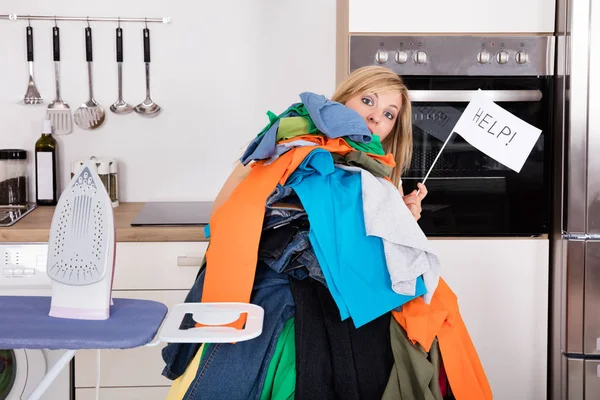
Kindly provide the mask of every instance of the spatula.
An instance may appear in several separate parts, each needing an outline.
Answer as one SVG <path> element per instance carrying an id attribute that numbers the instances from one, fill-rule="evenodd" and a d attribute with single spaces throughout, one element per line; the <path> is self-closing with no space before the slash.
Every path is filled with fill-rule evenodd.
<path id="1" fill-rule="evenodd" d="M 92 31 L 90 27 L 85 27 L 86 51 L 86 59 L 88 67 L 89 100 L 80 106 L 75 113 L 74 118 L 76 124 L 82 129 L 91 130 L 98 128 L 104 122 L 105 116 L 105 110 L 96 101 L 93 97 L 92 70 L 93 55 L 92 44 Z"/>
<path id="2" fill-rule="evenodd" d="M 52 121 L 55 134 L 69 134 L 72 130 L 72 117 L 69 105 L 61 99 L 60 92 L 60 71 L 59 67 L 60 61 L 60 48 L 59 29 L 56 25 L 53 29 L 53 56 L 55 71 L 56 97 L 48 106 L 47 113 L 47 118 Z"/>

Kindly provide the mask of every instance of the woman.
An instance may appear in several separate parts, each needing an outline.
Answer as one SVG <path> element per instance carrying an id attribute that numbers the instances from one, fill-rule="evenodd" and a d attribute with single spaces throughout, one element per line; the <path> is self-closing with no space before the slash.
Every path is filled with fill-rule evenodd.
<path id="1" fill-rule="evenodd" d="M 421 203 L 427 194 L 427 188 L 421 183 L 417 184 L 418 189 L 407 195 L 403 194 L 401 183 L 401 175 L 410 165 L 412 153 L 412 112 L 407 88 L 400 77 L 389 69 L 377 66 L 367 66 L 355 71 L 340 85 L 331 99 L 342 104 L 355 111 L 363 118 L 372 134 L 379 136 L 385 152 L 394 154 L 396 165 L 391 175 L 391 179 L 403 195 L 403 200 L 417 221 L 421 215 Z M 248 175 L 251 166 L 238 164 L 223 186 L 214 202 L 213 211 L 225 202 L 235 188 Z"/>

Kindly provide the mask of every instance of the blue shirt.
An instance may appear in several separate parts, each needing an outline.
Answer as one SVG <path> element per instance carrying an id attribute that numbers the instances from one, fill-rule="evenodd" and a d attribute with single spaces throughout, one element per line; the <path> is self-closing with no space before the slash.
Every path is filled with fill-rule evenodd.
<path id="1" fill-rule="evenodd" d="M 322 149 L 314 149 L 285 183 L 295 190 L 307 213 L 310 224 L 310 239 L 330 291 L 340 311 L 342 320 L 351 317 L 357 328 L 425 293 L 426 289 L 422 277 L 418 277 L 415 296 L 399 295 L 392 290 L 392 285 L 386 263 L 382 238 L 366 235 L 363 210 L 361 178 L 359 174 L 343 170 L 335 167 L 331 153 Z"/>
<path id="2" fill-rule="evenodd" d="M 329 100 L 323 96 L 308 92 L 302 92 L 300 97 L 312 121 L 320 132 L 331 138 L 347 137 L 356 142 L 369 143 L 372 139 L 372 135 L 362 117 L 356 112 L 340 103 Z M 264 134 L 257 136 L 248 146 L 240 160 L 244 166 L 254 160 L 268 159 L 276 155 L 280 155 L 290 149 L 276 149 L 277 142 L 276 138 L 280 118 L 285 117 L 298 116 L 297 112 L 292 110 L 277 116 L 270 115 L 271 124 Z M 297 103 L 290 106 L 289 110 L 301 104 Z"/>

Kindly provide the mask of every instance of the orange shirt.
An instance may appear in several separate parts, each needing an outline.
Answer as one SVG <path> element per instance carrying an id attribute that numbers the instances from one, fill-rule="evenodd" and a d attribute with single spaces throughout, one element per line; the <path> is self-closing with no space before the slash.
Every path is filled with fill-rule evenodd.
<path id="1" fill-rule="evenodd" d="M 485 400 L 492 399 L 492 393 L 487 378 L 466 327 L 459 312 L 457 297 L 441 277 L 438 286 L 431 300 L 431 304 L 426 304 L 422 297 L 417 298 L 403 305 L 400 312 L 392 312 L 395 319 L 405 330 L 409 339 L 414 343 L 419 343 L 428 352 L 435 337 L 437 336 L 444 365 L 452 391 L 457 400 Z"/>
<path id="2" fill-rule="evenodd" d="M 314 135 L 298 136 L 291 140 L 305 140 L 313 142 L 318 146 L 296 147 L 285 153 L 269 165 L 264 165 L 264 161 L 255 162 L 249 174 L 236 188 L 224 204 L 216 210 L 210 221 L 211 233 L 210 245 L 206 253 L 207 262 L 202 302 L 249 302 L 256 270 L 258 249 L 265 211 L 266 201 L 279 182 L 282 186 L 310 152 L 317 148 L 344 155 L 353 150 L 342 138 L 331 139 Z M 390 154 L 385 156 L 372 156 L 389 165 L 394 166 L 392 154 Z M 242 316 L 237 322 L 228 325 L 241 329 L 246 318 Z"/>

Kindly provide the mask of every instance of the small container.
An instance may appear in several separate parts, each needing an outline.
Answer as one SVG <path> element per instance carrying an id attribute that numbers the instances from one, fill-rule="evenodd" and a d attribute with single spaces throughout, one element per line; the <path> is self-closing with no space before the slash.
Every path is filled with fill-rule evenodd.
<path id="1" fill-rule="evenodd" d="M 2 149 L 0 152 L 0 206 L 20 206 L 27 205 L 28 201 L 28 171 L 27 154 L 26 150 L 20 149 Z"/>
<path id="2" fill-rule="evenodd" d="M 109 193 L 112 203 L 113 207 L 117 207 L 119 205 L 118 194 L 118 165 L 116 159 L 109 159 L 110 170 L 110 174 L 109 185 L 110 189 Z"/>

